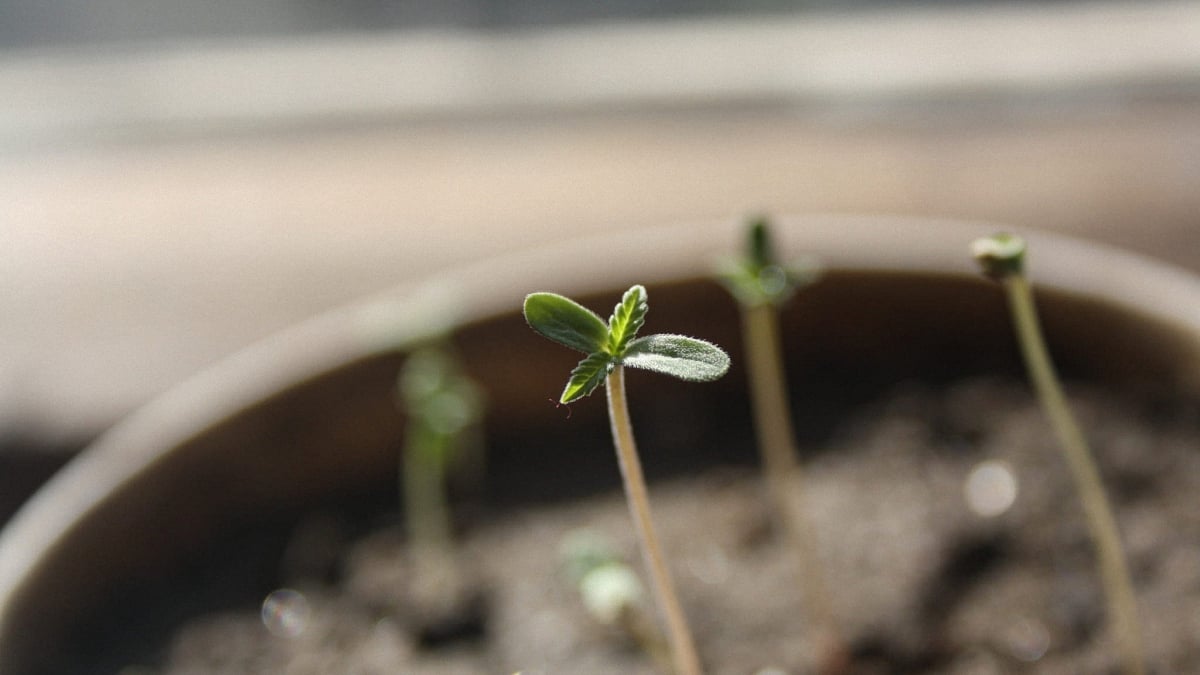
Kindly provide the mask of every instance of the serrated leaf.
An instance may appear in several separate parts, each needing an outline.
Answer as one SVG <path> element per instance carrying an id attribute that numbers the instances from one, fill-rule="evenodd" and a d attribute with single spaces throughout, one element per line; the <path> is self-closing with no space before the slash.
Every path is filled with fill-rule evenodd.
<path id="1" fill-rule="evenodd" d="M 644 323 L 648 308 L 648 298 L 644 287 L 640 285 L 633 285 L 623 296 L 621 302 L 616 305 L 608 323 L 608 339 L 606 349 L 612 356 L 620 357 L 630 342 Z"/>
<path id="2" fill-rule="evenodd" d="M 590 354 L 604 349 L 608 339 L 608 327 L 598 315 L 572 300 L 557 294 L 545 292 L 531 293 L 525 298 L 524 309 L 525 319 L 532 329 L 545 337 L 573 349 Z"/>
<path id="3" fill-rule="evenodd" d="M 572 371 L 569 380 L 560 397 L 560 403 L 567 404 L 590 395 L 604 380 L 609 373 L 613 364 L 612 357 L 605 352 L 595 352 L 581 360 Z"/>
<path id="4" fill-rule="evenodd" d="M 699 382 L 716 380 L 726 373 L 730 364 L 729 356 L 716 345 L 702 340 L 678 335 L 660 334 L 636 339 L 629 344 L 621 361 L 623 365 L 671 375 L 682 380 Z"/>

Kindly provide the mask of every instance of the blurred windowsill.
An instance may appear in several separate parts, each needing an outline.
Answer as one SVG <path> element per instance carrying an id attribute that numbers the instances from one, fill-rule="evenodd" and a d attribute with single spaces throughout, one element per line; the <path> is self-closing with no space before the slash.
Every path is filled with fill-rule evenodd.
<path id="1" fill-rule="evenodd" d="M 205 133 L 344 121 L 400 120 L 570 111 L 740 104 L 823 105 L 1004 92 L 1036 97 L 1141 83 L 1200 87 L 1200 3 L 1175 0 L 938 8 L 728 19 L 701 19 L 501 32 L 425 31 L 276 39 L 255 43 L 189 43 L 115 51 L 100 49 L 0 53 L 0 88 L 8 98 L 0 110 L 0 149 L 114 136 Z"/>

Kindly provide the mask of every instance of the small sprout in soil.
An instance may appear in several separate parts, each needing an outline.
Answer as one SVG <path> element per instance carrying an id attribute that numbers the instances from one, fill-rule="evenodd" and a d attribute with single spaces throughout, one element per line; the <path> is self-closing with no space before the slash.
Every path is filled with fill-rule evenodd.
<path id="1" fill-rule="evenodd" d="M 1142 675 L 1145 671 L 1141 634 L 1136 601 L 1116 522 L 1097 467 L 1082 431 L 1070 410 L 1061 385 L 1043 339 L 1029 281 L 1025 273 L 1026 244 L 1021 238 L 1004 233 L 972 242 L 971 250 L 984 274 L 1004 284 L 1018 340 L 1031 381 L 1060 444 L 1078 490 L 1089 528 L 1097 550 L 1099 571 L 1107 602 L 1108 617 L 1113 626 L 1124 671 L 1130 675 Z"/>
<path id="2" fill-rule="evenodd" d="M 727 354 L 711 343 L 685 336 L 661 334 L 635 338 L 648 312 L 647 293 L 641 285 L 635 285 L 624 294 L 607 323 L 596 314 L 566 297 L 551 293 L 534 293 L 527 296 L 524 305 L 525 318 L 533 330 L 552 340 L 587 354 L 572 372 L 560 398 L 562 404 L 570 403 L 589 395 L 603 382 L 606 387 L 611 428 L 629 506 L 657 603 L 666 621 L 673 666 L 677 675 L 696 675 L 702 671 L 691 634 L 676 594 L 652 521 L 648 496 L 636 447 L 625 396 L 624 366 L 640 368 L 670 375 L 688 381 L 712 381 L 724 375 L 730 365 Z"/>
<path id="3" fill-rule="evenodd" d="M 818 559 L 816 538 L 803 506 L 802 475 L 791 418 L 780 339 L 779 307 L 799 289 L 815 280 L 820 272 L 814 261 L 804 261 L 786 267 L 776 257 L 767 220 L 760 217 L 751 220 L 748 227 L 746 252 L 742 258 L 723 261 L 719 270 L 720 277 L 740 305 L 750 391 L 765 480 L 774 511 L 793 553 L 805 609 L 822 634 L 820 642 L 824 651 L 820 658 L 823 672 L 834 672 L 843 668 L 847 652 L 842 641 Z"/>
<path id="4" fill-rule="evenodd" d="M 465 457 L 471 431 L 478 425 L 482 414 L 483 398 L 479 387 L 465 375 L 449 350 L 428 346 L 412 353 L 404 364 L 397 386 L 401 407 L 407 415 L 406 436 L 401 465 L 401 481 L 413 569 L 413 589 L 420 604 L 442 614 L 459 600 L 463 582 L 454 548 L 452 521 L 446 493 L 448 475 Z"/>
<path id="5" fill-rule="evenodd" d="M 600 624 L 614 627 L 621 631 L 666 670 L 670 669 L 670 656 L 665 638 L 645 609 L 645 593 L 638 575 L 616 552 L 612 544 L 596 531 L 581 529 L 567 533 L 560 545 L 563 568 L 569 581 L 576 587 L 589 614 Z"/>

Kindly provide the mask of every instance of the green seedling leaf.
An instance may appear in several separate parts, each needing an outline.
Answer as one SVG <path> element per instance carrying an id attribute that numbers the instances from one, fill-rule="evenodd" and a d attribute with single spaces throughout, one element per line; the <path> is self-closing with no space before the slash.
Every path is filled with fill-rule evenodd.
<path id="1" fill-rule="evenodd" d="M 768 222 L 766 216 L 760 216 L 752 219 L 749 225 L 747 235 L 748 263 L 759 268 L 774 264 L 775 258 L 773 246 L 768 231 Z"/>
<path id="2" fill-rule="evenodd" d="M 427 347 L 412 353 L 404 365 L 397 384 L 398 392 L 410 419 L 414 442 L 410 451 L 421 453 L 444 464 L 453 460 L 452 455 L 457 446 L 456 437 L 480 421 L 483 409 L 483 394 L 479 387 L 461 371 L 459 364 L 444 350 L 434 347 Z"/>
<path id="3" fill-rule="evenodd" d="M 616 305 L 608 323 L 608 336 L 606 351 L 610 354 L 619 358 L 644 323 L 648 308 L 648 300 L 645 288 L 640 285 L 634 285 L 623 296 L 621 302 Z"/>
<path id="4" fill-rule="evenodd" d="M 605 349 L 609 336 L 609 328 L 597 314 L 568 298 L 554 293 L 541 292 L 529 294 L 524 301 L 524 314 L 527 322 L 533 330 L 546 337 L 565 346 L 588 354 Z"/>
<path id="5" fill-rule="evenodd" d="M 560 295 L 542 292 L 528 295 L 525 302 L 525 315 L 528 323 L 536 332 L 567 346 L 590 353 L 574 367 L 560 398 L 560 404 L 568 404 L 591 394 L 619 364 L 667 374 L 688 381 L 710 381 L 721 377 L 729 368 L 729 358 L 720 348 L 701 340 L 673 335 L 658 335 L 635 339 L 636 333 L 643 326 L 648 309 L 648 298 L 644 286 L 634 284 L 615 307 L 607 325 L 597 315 L 571 300 Z"/>
<path id="6" fill-rule="evenodd" d="M 739 302 L 746 306 L 757 306 L 765 304 L 781 305 L 800 288 L 813 282 L 819 275 L 819 266 L 815 260 L 807 258 L 785 264 L 777 261 L 766 218 L 758 218 L 749 223 L 745 253 L 741 258 L 724 260 L 718 265 L 717 275 Z"/>
<path id="7" fill-rule="evenodd" d="M 581 360 L 571 372 L 569 380 L 560 397 L 560 403 L 567 404 L 590 395 L 605 379 L 614 365 L 612 357 L 604 352 L 595 352 Z"/>
<path id="8" fill-rule="evenodd" d="M 622 365 L 667 374 L 686 381 L 704 382 L 716 380 L 726 373 L 730 364 L 729 356 L 718 347 L 706 341 L 678 335 L 658 334 L 637 339 L 629 344 L 621 361 Z"/>

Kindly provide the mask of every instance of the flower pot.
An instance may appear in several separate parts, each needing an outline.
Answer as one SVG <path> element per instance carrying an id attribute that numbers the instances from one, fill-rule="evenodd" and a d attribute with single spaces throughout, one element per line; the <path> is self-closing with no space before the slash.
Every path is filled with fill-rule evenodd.
<path id="1" fill-rule="evenodd" d="M 607 238 L 575 241 L 459 269 L 322 316 L 239 353 L 166 394 L 116 426 L 63 470 L 30 501 L 0 536 L 0 673 L 53 672 L 68 662 L 87 662 L 89 651 L 115 634 L 114 623 L 148 626 L 158 620 L 132 614 L 182 572 L 203 572 L 215 544 L 271 523 L 287 523 L 312 506 L 394 486 L 397 447 L 404 425 L 392 392 L 406 345 L 451 324 L 457 325 L 454 342 L 489 399 L 487 502 L 493 510 L 617 489 L 611 475 L 590 468 L 612 465 L 603 405 L 587 399 L 565 412 L 552 404 L 576 358 L 531 333 L 519 314 L 523 294 L 536 290 L 560 291 L 600 311 L 633 282 L 646 284 L 651 298 L 650 326 L 658 330 L 694 335 L 726 346 L 736 364 L 726 378 L 714 384 L 688 386 L 631 379 L 631 398 L 644 397 L 643 457 L 652 478 L 687 475 L 737 458 L 721 448 L 696 450 L 694 433 L 677 421 L 655 429 L 648 420 L 669 416 L 723 418 L 727 433 L 751 437 L 736 306 L 710 275 L 715 259 L 736 249 L 741 227 L 719 223 L 614 234 Z M 792 389 L 817 426 L 835 417 L 840 405 L 869 397 L 907 379 L 1021 371 L 1001 293 L 976 274 L 966 245 L 997 229 L 994 225 L 887 218 L 807 217 L 782 220 L 776 234 L 785 255 L 817 254 L 828 268 L 822 280 L 789 303 L 782 323 Z M 1062 370 L 1076 380 L 1194 402 L 1200 392 L 1200 282 L 1181 271 L 1101 246 L 1030 231 L 1031 270 L 1052 352 Z M 555 443 L 579 447 L 568 453 Z"/>

